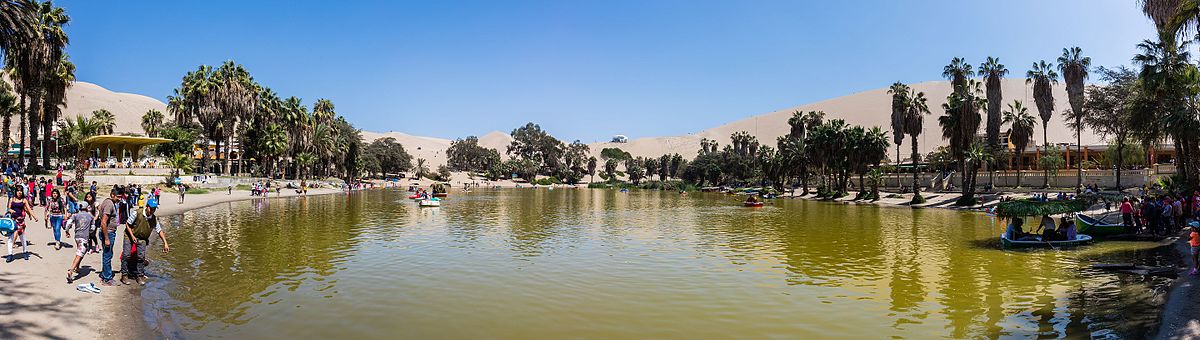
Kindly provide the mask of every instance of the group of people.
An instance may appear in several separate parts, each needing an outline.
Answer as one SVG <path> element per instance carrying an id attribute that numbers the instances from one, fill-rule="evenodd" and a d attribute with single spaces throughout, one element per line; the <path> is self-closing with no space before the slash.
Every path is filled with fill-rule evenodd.
<path id="1" fill-rule="evenodd" d="M 1143 196 L 1135 198 L 1123 198 L 1119 208 L 1122 216 L 1122 222 L 1129 231 L 1135 233 L 1144 233 L 1158 235 L 1167 235 L 1178 232 L 1186 226 L 1187 222 L 1200 216 L 1200 190 L 1190 195 L 1179 195 Z"/>
<path id="2" fill-rule="evenodd" d="M 41 206 L 46 228 L 52 229 L 55 249 L 60 250 L 71 243 L 61 241 L 64 237 L 74 241 L 75 256 L 67 272 L 67 282 L 73 282 L 77 277 L 80 264 L 86 254 L 102 253 L 101 284 L 108 286 L 127 284 L 131 281 L 143 284 L 147 281 L 143 269 L 146 264 L 146 254 L 152 235 L 157 235 L 162 243 L 163 251 L 169 251 L 169 245 L 155 214 L 162 189 L 144 190 L 140 185 L 114 186 L 106 199 L 98 200 L 97 184 L 93 180 L 85 192 L 73 181 L 63 181 L 60 172 L 54 180 L 34 177 L 7 176 L 2 180 L 8 199 L 6 216 L 15 227 L 6 237 L 7 251 L 6 262 L 10 263 L 18 258 L 12 253 L 14 245 L 20 245 L 24 259 L 29 260 L 28 243 L 26 236 L 27 221 L 39 222 L 34 207 Z M 118 230 L 125 234 L 120 266 L 121 278 L 116 280 L 111 264 L 114 253 L 113 248 Z M 62 186 L 63 190 L 56 189 L 55 185 Z"/>
<path id="3" fill-rule="evenodd" d="M 272 184 L 270 181 L 259 181 L 261 182 L 256 182 L 251 185 L 251 196 L 262 196 L 264 197 L 271 192 Z M 278 185 L 274 185 L 278 196 L 280 187 Z M 232 193 L 232 186 L 230 186 L 230 193 Z"/>
<path id="4" fill-rule="evenodd" d="M 1006 239 L 1018 241 L 1061 241 L 1074 240 L 1078 237 L 1074 218 L 1060 217 L 1057 228 L 1053 217 L 1047 216 L 1043 216 L 1037 229 L 1032 229 L 1031 232 L 1027 232 L 1023 229 L 1024 223 L 1024 219 L 1020 217 L 1013 218 L 1005 231 Z"/>

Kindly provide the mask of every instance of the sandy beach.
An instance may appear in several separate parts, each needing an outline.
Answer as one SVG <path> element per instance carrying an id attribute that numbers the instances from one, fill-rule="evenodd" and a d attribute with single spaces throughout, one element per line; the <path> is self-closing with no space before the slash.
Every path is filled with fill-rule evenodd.
<path id="1" fill-rule="evenodd" d="M 154 337 L 143 319 L 140 286 L 100 287 L 98 277 L 101 266 L 101 254 L 87 254 L 81 265 L 81 276 L 73 285 L 66 282 L 66 274 L 75 254 L 73 246 L 54 250 L 52 230 L 44 227 L 44 212 L 41 206 L 33 208 L 38 222 L 29 221 L 27 231 L 29 257 L 26 261 L 21 255 L 19 247 L 14 247 L 15 260 L 7 263 L 0 262 L 0 315 L 0 339 L 31 338 L 78 339 L 97 337 L 136 338 Z M 187 194 L 185 203 L 178 203 L 178 195 L 164 192 L 158 216 L 168 216 L 220 203 L 262 198 L 251 196 L 248 191 L 235 190 L 231 195 L 221 191 L 204 194 Z M 75 290 L 75 284 L 94 283 L 103 290 L 100 294 L 86 293 Z M 118 259 L 123 238 L 118 231 L 113 265 L 114 271 L 119 269 Z M 310 189 L 308 195 L 316 195 L 342 193 L 340 189 Z M 294 190 L 284 190 L 280 195 L 271 194 L 270 199 L 296 197 Z M 154 239 L 150 251 L 162 251 L 161 241 Z M 74 244 L 64 234 L 63 241 Z M 168 236 L 170 242 L 170 227 L 166 227 Z"/>

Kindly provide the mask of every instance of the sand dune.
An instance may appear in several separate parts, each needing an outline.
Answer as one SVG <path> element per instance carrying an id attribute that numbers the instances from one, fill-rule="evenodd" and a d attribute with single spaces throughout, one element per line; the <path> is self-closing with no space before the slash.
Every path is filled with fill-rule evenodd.
<path id="1" fill-rule="evenodd" d="M 678 153 L 687 157 L 695 156 L 702 138 L 713 139 L 724 145 L 729 143 L 729 136 L 736 131 L 746 131 L 756 136 L 762 144 L 774 145 L 775 139 L 788 131 L 787 119 L 796 111 L 823 110 L 829 119 L 843 119 L 853 125 L 876 126 L 889 130 L 890 100 L 886 87 L 752 116 L 693 134 L 678 136 L 637 138 L 625 143 L 602 142 L 589 144 L 594 155 L 598 157 L 601 149 L 608 147 L 618 147 L 636 156 L 656 157 L 665 154 Z M 67 93 L 67 107 L 63 110 L 66 116 L 89 114 L 94 110 L 103 108 L 113 112 L 117 116 L 116 132 L 121 133 L 143 133 L 140 125 L 141 117 L 147 110 L 154 109 L 166 112 L 164 103 L 154 98 L 135 94 L 114 92 L 97 85 L 78 81 Z M 425 158 L 433 169 L 446 162 L 445 151 L 450 145 L 451 139 L 418 136 L 400 132 L 377 132 L 363 131 L 363 138 L 369 142 L 382 137 L 394 137 L 415 158 Z M 925 153 L 945 143 L 942 139 L 936 117 L 943 114 L 941 107 L 952 88 L 947 81 L 933 81 L 911 85 L 914 89 L 925 92 L 932 113 L 926 118 L 919 145 L 920 152 Z M 1060 84 L 1053 89 L 1056 99 L 1056 112 L 1049 125 L 1049 136 L 1052 143 L 1074 142 L 1073 132 L 1066 127 L 1061 113 L 1068 107 L 1064 87 Z M 1003 91 L 1006 103 L 1021 99 L 1036 117 L 1037 112 L 1032 99 L 1032 89 L 1026 85 L 1023 78 L 1012 78 L 1003 80 Z M 506 132 L 494 131 L 478 136 L 481 146 L 497 149 L 502 155 L 512 139 Z M 1085 130 L 1083 144 L 1097 144 L 1103 141 L 1097 136 Z M 1041 126 L 1038 126 L 1035 143 L 1042 142 Z M 901 147 L 906 155 L 909 149 L 907 138 Z"/>
<path id="2" fill-rule="evenodd" d="M 844 119 L 851 125 L 878 126 L 890 132 L 890 112 L 891 97 L 885 88 L 881 88 L 753 116 L 686 136 L 637 138 L 626 143 L 595 143 L 591 145 L 595 154 L 604 147 L 619 147 L 636 156 L 657 156 L 666 153 L 678 153 L 687 157 L 695 156 L 702 138 L 714 139 L 724 146 L 730 142 L 730 135 L 739 131 L 746 131 L 757 137 L 760 143 L 773 146 L 777 137 L 787 133 L 790 127 L 786 123 L 794 111 L 805 111 L 818 110 L 827 112 L 827 119 Z M 948 81 L 934 81 L 911 85 L 915 90 L 925 92 L 931 113 L 924 121 L 924 130 L 920 136 L 918 145 L 920 152 L 926 153 L 946 143 L 941 137 L 941 131 L 936 118 L 944 113 L 941 107 L 952 89 Z M 1062 113 L 1068 106 L 1065 89 L 1061 83 L 1053 88 L 1055 99 L 1055 115 L 1050 119 L 1048 135 L 1051 143 L 1075 143 L 1074 132 L 1066 127 Z M 1032 96 L 1032 88 L 1025 85 L 1024 78 L 1010 78 L 1001 82 L 1005 103 L 1010 103 L 1014 100 L 1021 100 L 1034 116 L 1038 115 Z M 1085 145 L 1103 143 L 1099 137 L 1085 129 L 1082 140 Z M 1039 117 L 1039 123 L 1034 144 L 1040 144 L 1043 139 Z M 907 136 L 901 148 L 906 155 L 911 150 Z M 984 133 L 982 125 L 979 133 Z"/>

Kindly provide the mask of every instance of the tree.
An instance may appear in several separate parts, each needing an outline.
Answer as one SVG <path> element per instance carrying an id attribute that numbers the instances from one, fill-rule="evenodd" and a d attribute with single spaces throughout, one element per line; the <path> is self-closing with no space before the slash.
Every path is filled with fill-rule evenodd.
<path id="1" fill-rule="evenodd" d="M 178 178 L 183 173 L 191 172 L 193 165 L 193 159 L 190 154 L 176 153 L 178 154 L 171 155 L 167 160 L 168 165 L 172 168 L 172 178 Z"/>
<path id="2" fill-rule="evenodd" d="M 93 111 L 91 114 L 91 119 L 99 126 L 98 134 L 105 135 L 113 134 L 115 125 L 115 115 L 111 112 L 105 109 L 99 109 Z"/>
<path id="3" fill-rule="evenodd" d="M 1039 112 L 1043 127 L 1043 143 L 1046 149 L 1050 146 L 1048 139 L 1048 122 L 1052 117 L 1054 109 L 1054 99 L 1051 88 L 1052 84 L 1057 84 L 1057 78 L 1058 74 L 1053 70 L 1053 64 L 1048 63 L 1043 60 L 1033 64 L 1032 69 L 1026 72 L 1026 84 L 1033 84 L 1034 96 L 1035 104 Z M 1049 187 L 1049 169 L 1044 169 L 1044 187 Z"/>
<path id="4" fill-rule="evenodd" d="M 1043 153 L 1039 159 L 1039 166 L 1048 171 L 1053 176 L 1057 176 L 1058 172 L 1065 164 L 1065 162 L 1062 149 L 1051 144 Z"/>
<path id="5" fill-rule="evenodd" d="M 391 137 L 384 137 L 376 140 L 367 145 L 365 151 L 366 157 L 376 159 L 380 167 L 379 170 L 385 176 L 390 173 L 399 173 L 407 171 L 412 168 L 411 157 L 401 144 L 397 143 L 395 139 Z M 429 171 L 424 159 L 417 159 L 418 165 L 415 170 L 418 179 L 427 176 Z"/>
<path id="6" fill-rule="evenodd" d="M 1131 149 L 1129 144 L 1133 134 L 1135 124 L 1133 112 L 1136 106 L 1139 94 L 1137 74 L 1128 68 L 1122 67 L 1111 69 L 1100 67 L 1097 71 L 1107 86 L 1088 85 L 1084 111 L 1090 113 L 1083 118 L 1083 123 L 1090 127 L 1099 134 L 1107 138 L 1113 138 L 1108 150 L 1115 150 L 1109 158 L 1115 160 L 1116 190 L 1122 190 L 1121 173 L 1126 163 L 1126 159 L 1135 159 L 1124 157 L 1129 154 L 1125 149 Z"/>
<path id="7" fill-rule="evenodd" d="M 620 161 L 624 161 L 632 158 L 631 154 L 619 148 L 611 147 L 613 148 L 605 148 L 601 150 L 601 158 L 606 160 L 610 159 L 614 159 Z"/>
<path id="8" fill-rule="evenodd" d="M 980 111 L 987 103 L 982 97 L 982 91 L 978 83 L 972 79 L 968 79 L 964 85 L 959 86 L 947 97 L 947 103 L 943 104 L 945 115 L 939 117 L 938 122 L 942 129 L 942 138 L 948 141 L 951 154 L 961 169 L 961 184 L 962 196 L 959 200 L 959 205 L 975 205 L 974 194 L 975 178 L 977 170 L 976 164 L 967 161 L 967 152 L 974 144 L 981 121 Z"/>
<path id="9" fill-rule="evenodd" d="M 910 99 L 905 118 L 905 133 L 910 136 L 912 152 L 913 190 L 914 195 L 911 203 L 918 204 L 923 203 L 924 199 L 920 194 L 919 174 L 917 170 L 917 164 L 920 159 L 920 155 L 918 151 L 918 137 L 923 132 L 924 116 L 930 114 L 928 107 L 927 100 L 923 92 L 910 91 Z"/>
<path id="10" fill-rule="evenodd" d="M 594 182 L 594 177 L 596 172 L 597 166 L 597 161 L 598 161 L 596 157 L 589 157 L 587 164 L 587 169 L 589 176 L 589 183 Z"/>
<path id="11" fill-rule="evenodd" d="M 904 139 L 905 132 L 904 127 L 905 123 L 904 120 L 909 104 L 909 94 L 910 90 L 908 86 L 900 82 L 895 82 L 889 88 L 888 93 L 892 96 L 891 109 L 891 125 L 893 138 L 893 142 L 896 146 L 896 158 L 895 162 L 897 163 L 901 160 L 900 153 L 900 147 Z M 794 118 L 800 113 L 797 111 L 793 115 Z"/>
<path id="12" fill-rule="evenodd" d="M 531 161 L 538 167 L 541 174 L 557 174 L 561 168 L 560 159 L 565 150 L 565 145 L 535 124 L 531 122 L 523 126 L 513 130 L 510 135 L 514 138 L 505 152 L 510 155 L 515 155 L 518 159 Z"/>
<path id="13" fill-rule="evenodd" d="M 303 152 L 297 155 L 298 173 L 297 177 L 300 179 L 307 179 L 308 171 L 311 166 L 317 162 L 317 156 L 311 153 L 307 152 Z"/>
<path id="14" fill-rule="evenodd" d="M 986 143 L 988 150 L 993 153 L 993 161 L 989 163 L 988 171 L 989 175 L 989 184 L 994 183 L 993 172 L 991 170 L 995 168 L 995 156 L 999 154 L 1002 148 L 1001 142 L 999 138 L 1002 121 L 1002 116 L 1001 112 L 1003 99 L 1001 85 L 1001 81 L 1009 72 L 1005 65 L 1001 64 L 998 58 L 990 57 L 980 66 L 977 74 L 985 79 L 985 83 L 987 104 L 987 115 L 985 131 L 986 133 Z"/>
<path id="15" fill-rule="evenodd" d="M 605 172 L 608 182 L 612 183 L 616 181 L 616 173 L 618 168 L 619 160 L 610 158 L 605 161 Z"/>
<path id="16" fill-rule="evenodd" d="M 469 136 L 465 138 L 452 141 L 450 147 L 446 149 L 447 159 L 447 165 L 454 171 L 471 171 L 482 172 L 488 167 L 488 155 L 495 152 L 495 150 L 483 147 L 478 144 L 478 138 L 474 136 Z"/>
<path id="17" fill-rule="evenodd" d="M 85 142 L 89 137 L 97 136 L 100 126 L 94 122 L 83 116 L 76 116 L 74 120 L 68 119 L 59 122 L 59 157 L 64 159 L 74 157 L 75 180 L 80 183 L 84 183 L 84 175 L 88 168 L 87 162 L 89 151 Z"/>
<path id="18" fill-rule="evenodd" d="M 645 175 L 645 169 L 643 166 L 645 159 L 641 157 L 636 157 L 636 158 L 625 161 L 625 171 L 628 178 L 630 182 L 634 185 L 638 185 L 642 179 Z"/>
<path id="19" fill-rule="evenodd" d="M 1035 117 L 1031 115 L 1027 109 L 1019 100 L 1015 100 L 1014 102 L 1008 105 L 1008 109 L 1002 113 L 1004 117 L 1003 122 L 1010 125 L 1009 134 L 1010 141 L 1014 146 L 1016 151 L 1017 179 L 1017 187 L 1020 187 L 1021 181 L 1021 156 L 1032 139 L 1037 121 Z"/>
<path id="20" fill-rule="evenodd" d="M 2 116 L 3 122 L 2 132 L 1 133 L 5 152 L 10 148 L 12 143 L 11 134 L 11 119 L 14 114 L 20 113 L 21 109 L 18 105 L 17 97 L 13 94 L 11 85 L 0 79 L 0 116 Z"/>
<path id="21" fill-rule="evenodd" d="M 161 130 L 164 119 L 164 115 L 160 111 L 153 109 L 149 109 L 142 117 L 141 126 L 148 137 L 158 137 L 158 132 Z"/>
<path id="22" fill-rule="evenodd" d="M 75 81 L 75 66 L 66 54 L 61 54 L 60 59 L 54 66 L 54 70 L 46 80 L 44 105 L 40 121 L 40 126 L 42 130 L 42 135 L 47 137 L 39 140 L 39 148 L 41 156 L 41 164 L 49 164 L 50 153 L 47 149 L 49 136 L 53 133 L 53 126 L 61 114 L 61 108 L 66 106 L 66 91 Z"/>
<path id="23" fill-rule="evenodd" d="M 423 158 L 418 158 L 416 161 L 416 166 L 414 170 L 417 181 L 426 176 L 429 170 L 426 164 L 426 160 Z"/>
<path id="24" fill-rule="evenodd" d="M 1068 125 L 1074 130 L 1077 138 L 1077 155 L 1082 155 L 1082 146 L 1081 137 L 1082 129 L 1086 126 L 1083 122 L 1085 115 L 1085 96 L 1084 83 L 1088 76 L 1088 71 L 1091 61 L 1090 57 L 1082 56 L 1081 48 L 1077 47 L 1063 48 L 1063 54 L 1057 60 L 1059 69 L 1062 74 L 1066 89 L 1071 110 L 1067 111 L 1065 117 L 1068 121 Z M 1081 190 L 1083 177 L 1082 168 L 1082 157 L 1076 157 L 1077 181 L 1076 191 Z"/>
<path id="25" fill-rule="evenodd" d="M 162 144 L 156 145 L 154 150 L 158 155 L 168 157 L 178 154 L 185 154 L 189 155 L 193 154 L 194 147 L 196 140 L 196 134 L 192 131 L 185 128 L 172 125 L 164 128 L 159 136 L 173 141 Z"/>
<path id="26" fill-rule="evenodd" d="M 263 157 L 266 165 L 264 171 L 267 178 L 275 178 L 276 173 L 275 168 L 279 158 L 283 156 L 287 149 L 288 143 L 288 137 L 286 131 L 280 124 L 274 123 L 267 123 L 261 138 L 256 142 L 255 152 L 259 155 Z"/>
<path id="27" fill-rule="evenodd" d="M 658 159 L 651 157 L 643 160 L 643 165 L 645 169 L 645 177 L 652 181 L 653 181 L 654 176 L 657 172 L 659 166 Z"/>

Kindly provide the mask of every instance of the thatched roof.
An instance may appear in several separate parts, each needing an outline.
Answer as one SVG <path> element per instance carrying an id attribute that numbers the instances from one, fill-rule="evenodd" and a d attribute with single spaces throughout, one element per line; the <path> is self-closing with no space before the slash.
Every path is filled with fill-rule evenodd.
<path id="1" fill-rule="evenodd" d="M 1031 200 L 1016 200 L 999 203 L 996 210 L 997 216 L 1010 217 L 1032 216 L 1043 215 L 1053 215 L 1084 211 L 1091 205 L 1092 200 L 1083 198 L 1078 199 L 1064 200 L 1055 200 L 1043 202 Z"/>

